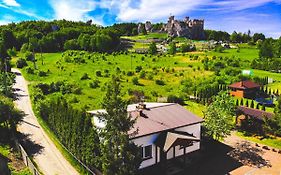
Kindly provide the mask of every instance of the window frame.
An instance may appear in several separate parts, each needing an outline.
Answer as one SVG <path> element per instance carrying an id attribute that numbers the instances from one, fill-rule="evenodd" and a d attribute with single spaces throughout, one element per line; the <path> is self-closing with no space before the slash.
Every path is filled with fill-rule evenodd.
<path id="1" fill-rule="evenodd" d="M 153 156 L 152 157 L 153 153 L 153 147 L 152 146 L 154 145 L 146 145 L 148 146 L 143 146 L 142 149 L 142 158 L 143 162 L 145 160 L 151 159 Z M 149 155 L 145 155 L 149 152 L 150 152 Z M 150 150 L 147 150 L 148 149 Z"/>

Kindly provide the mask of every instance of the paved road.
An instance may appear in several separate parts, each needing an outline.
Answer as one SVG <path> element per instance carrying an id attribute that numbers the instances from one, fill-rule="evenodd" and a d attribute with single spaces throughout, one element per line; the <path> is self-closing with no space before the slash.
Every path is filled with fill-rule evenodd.
<path id="1" fill-rule="evenodd" d="M 32 110 L 30 99 L 28 91 L 27 83 L 23 77 L 18 69 L 11 70 L 17 74 L 16 78 L 16 82 L 13 88 L 17 89 L 17 93 L 19 96 L 15 103 L 19 109 L 23 111 L 27 115 L 23 118 L 23 122 L 19 125 L 18 129 L 21 133 L 26 134 L 33 143 L 37 144 L 42 148 L 39 152 L 34 155 L 34 160 L 37 164 L 40 170 L 46 175 L 79 175 L 79 174 L 62 155 L 52 142 L 48 137 L 39 124 Z"/>

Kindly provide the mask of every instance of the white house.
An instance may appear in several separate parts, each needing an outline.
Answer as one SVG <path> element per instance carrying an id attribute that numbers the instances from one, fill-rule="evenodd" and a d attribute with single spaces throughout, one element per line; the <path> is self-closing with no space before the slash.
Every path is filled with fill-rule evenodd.
<path id="1" fill-rule="evenodd" d="M 178 104 L 172 103 L 142 103 L 140 104 L 135 104 L 129 105 L 127 111 L 136 121 L 133 128 L 129 132 L 132 141 L 136 144 L 142 147 L 142 154 L 143 160 L 140 166 L 140 169 L 152 166 L 164 161 L 178 157 L 200 149 L 201 123 L 204 121 Z M 98 115 L 107 111 L 104 110 L 89 111 L 94 117 L 94 122 L 96 126 L 101 128 L 107 125 L 99 119 Z"/>

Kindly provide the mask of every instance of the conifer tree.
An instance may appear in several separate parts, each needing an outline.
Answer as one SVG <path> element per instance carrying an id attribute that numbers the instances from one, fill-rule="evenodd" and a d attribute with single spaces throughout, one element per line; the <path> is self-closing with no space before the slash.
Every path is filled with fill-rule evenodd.
<path id="1" fill-rule="evenodd" d="M 127 113 L 127 106 L 126 102 L 122 100 L 121 96 L 121 92 L 119 80 L 114 76 L 111 81 L 107 86 L 107 92 L 102 104 L 103 108 L 106 109 L 107 113 L 102 115 L 102 119 L 105 121 L 106 125 L 105 129 L 102 132 L 102 138 L 103 142 L 102 149 L 102 168 L 103 174 L 108 175 L 132 175 L 136 174 L 140 165 L 141 161 L 141 155 L 140 148 L 130 141 L 129 137 L 128 132 L 132 127 L 135 121 Z"/>
<path id="2" fill-rule="evenodd" d="M 249 103 L 247 99 L 246 102 L 246 107 L 249 107 Z"/>
<path id="3" fill-rule="evenodd" d="M 250 107 L 253 108 L 254 108 L 254 101 L 252 99 Z"/>
<path id="4" fill-rule="evenodd" d="M 241 98 L 240 102 L 240 106 L 243 106 L 244 105 L 243 98 Z"/>

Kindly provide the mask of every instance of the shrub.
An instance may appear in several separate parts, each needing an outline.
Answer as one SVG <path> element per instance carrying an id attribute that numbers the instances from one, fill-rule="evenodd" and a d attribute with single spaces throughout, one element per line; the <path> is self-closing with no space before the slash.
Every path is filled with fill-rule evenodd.
<path id="1" fill-rule="evenodd" d="M 150 73 L 148 76 L 149 81 L 150 80 L 153 80 L 153 75 Z"/>
<path id="2" fill-rule="evenodd" d="M 33 69 L 30 67 L 29 66 L 26 70 L 28 74 L 34 74 L 34 69 Z"/>
<path id="3" fill-rule="evenodd" d="M 28 61 L 34 61 L 34 57 L 32 52 L 26 52 L 25 55 L 25 59 Z"/>
<path id="4" fill-rule="evenodd" d="M 139 77 L 143 79 L 144 79 L 146 75 L 145 71 L 141 71 Z"/>
<path id="5" fill-rule="evenodd" d="M 132 82 L 134 85 L 138 85 L 139 84 L 138 79 L 137 77 L 133 77 Z"/>
<path id="6" fill-rule="evenodd" d="M 100 85 L 99 87 L 100 81 L 99 80 L 95 80 L 89 83 L 90 88 L 94 88 L 93 89 L 100 87 Z"/>
<path id="7" fill-rule="evenodd" d="M 28 66 L 27 62 L 25 62 L 27 61 L 21 58 L 19 58 L 16 63 L 17 68 L 22 68 L 26 66 Z"/>
<path id="8" fill-rule="evenodd" d="M 102 76 L 101 71 L 96 71 L 96 75 L 97 77 L 101 77 Z"/>
<path id="9" fill-rule="evenodd" d="M 78 87 L 73 87 L 73 93 L 78 95 L 82 94 L 82 88 Z"/>
<path id="10" fill-rule="evenodd" d="M 141 71 L 142 70 L 142 66 L 137 66 L 135 70 L 136 70 L 137 73 Z"/>
<path id="11" fill-rule="evenodd" d="M 155 83 L 158 85 L 162 85 L 161 86 L 165 85 L 164 81 L 162 80 L 157 79 L 156 81 L 155 79 Z"/>
<path id="12" fill-rule="evenodd" d="M 38 76 L 42 77 L 47 76 L 47 72 L 41 71 L 39 71 Z"/>
<path id="13" fill-rule="evenodd" d="M 135 74 L 131 71 L 128 71 L 127 74 L 127 76 L 133 76 Z"/>
<path id="14" fill-rule="evenodd" d="M 81 76 L 80 80 L 85 80 L 90 79 L 89 75 L 86 73 L 84 73 L 82 77 Z"/>
<path id="15" fill-rule="evenodd" d="M 35 88 L 39 88 L 43 94 L 44 95 L 46 95 L 50 93 L 50 85 L 49 85 L 45 83 L 40 83 L 36 85 Z"/>
<path id="16" fill-rule="evenodd" d="M 181 98 L 174 95 L 169 95 L 167 98 L 167 102 L 172 103 L 177 103 L 181 105 L 184 105 L 184 100 Z"/>

